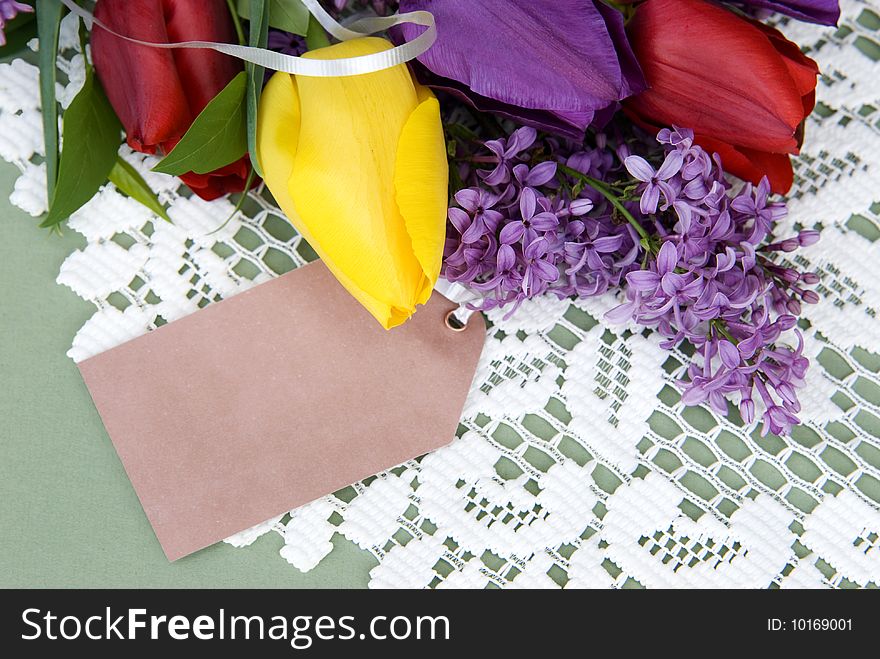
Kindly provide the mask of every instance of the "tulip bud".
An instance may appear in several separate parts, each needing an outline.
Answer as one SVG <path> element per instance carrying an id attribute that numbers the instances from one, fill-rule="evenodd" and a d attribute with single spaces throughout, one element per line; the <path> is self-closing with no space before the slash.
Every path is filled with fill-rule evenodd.
<path id="1" fill-rule="evenodd" d="M 109 100 L 126 131 L 128 144 L 138 152 L 165 155 L 174 148 L 203 109 L 244 67 L 239 60 L 208 49 L 160 49 L 136 44 L 119 38 L 103 29 L 96 23 L 91 36 L 92 55 L 96 71 Z M 224 0 L 98 0 L 94 17 L 118 33 L 147 42 L 164 43 L 194 40 L 235 42 L 236 38 L 228 5 Z M 250 169 L 248 157 L 244 157 L 209 174 L 186 173 L 180 177 L 197 195 L 209 200 L 230 192 L 242 192 Z"/>
<path id="2" fill-rule="evenodd" d="M 446 226 L 448 167 L 438 101 L 429 90 L 415 83 L 405 64 L 357 77 L 322 78 L 275 73 L 263 91 L 258 114 L 257 150 L 267 186 L 284 212 L 337 278 L 386 329 L 401 324 L 430 297 L 440 271 Z M 370 37 L 355 39 L 306 53 L 306 57 L 321 59 L 354 57 L 380 52 L 392 46 L 384 39 Z"/>
<path id="3" fill-rule="evenodd" d="M 665 126 L 677 125 L 693 128 L 696 143 L 706 149 L 720 153 L 725 170 L 755 183 L 766 174 L 775 193 L 786 193 L 794 179 L 788 154 L 797 154 L 801 143 L 804 120 L 814 108 L 818 66 L 775 29 L 738 15 L 720 6 L 701 0 L 647 0 L 637 8 L 626 29 L 650 88 L 624 102 L 625 111 L 634 121 L 653 132 Z"/>

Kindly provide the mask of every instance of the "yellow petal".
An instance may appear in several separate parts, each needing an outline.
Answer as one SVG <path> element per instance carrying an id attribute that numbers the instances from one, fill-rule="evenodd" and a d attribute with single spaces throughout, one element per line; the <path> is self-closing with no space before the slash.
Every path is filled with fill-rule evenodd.
<path id="1" fill-rule="evenodd" d="M 448 165 L 438 101 L 426 88 L 419 87 L 420 95 L 424 99 L 412 113 L 403 128 L 398 147 L 394 179 L 397 203 L 412 241 L 413 251 L 425 275 L 418 301 L 421 305 L 429 298 L 440 272 L 444 244 L 448 195 Z"/>
<path id="2" fill-rule="evenodd" d="M 340 78 L 298 77 L 302 114 L 302 127 L 289 188 L 303 222 L 308 226 L 314 237 L 313 246 L 325 260 L 335 263 L 358 287 L 352 293 L 359 298 L 362 293 L 384 302 L 387 307 L 387 317 L 376 318 L 386 327 L 397 325 L 412 314 L 421 291 L 422 270 L 413 252 L 412 244 L 396 202 L 393 181 L 397 146 L 403 125 L 418 102 L 408 69 L 401 65 L 378 73 Z M 387 49 L 391 45 L 383 39 L 367 38 L 345 42 L 309 53 L 310 57 L 329 59 L 358 56 Z"/>
<path id="3" fill-rule="evenodd" d="M 300 123 L 300 105 L 296 81 L 288 74 L 280 72 L 272 76 L 262 92 L 258 113 L 257 134 L 257 154 L 264 173 L 264 180 L 278 205 L 310 246 L 316 243 L 307 226 L 300 218 L 288 187 L 299 137 Z M 391 320 L 393 316 L 387 304 L 360 292 L 356 284 L 330 260 L 318 251 L 325 264 L 344 287 L 352 293 L 371 314 L 384 323 L 383 318 Z M 404 321 L 405 317 L 396 324 Z"/>
<path id="4" fill-rule="evenodd" d="M 276 73 L 263 92 L 258 120 L 258 154 L 268 187 L 288 217 L 342 283 L 387 329 L 403 322 L 430 296 L 442 257 L 447 181 L 443 136 L 436 101 L 428 91 L 415 85 L 407 68 L 403 64 L 381 72 L 342 78 L 296 77 Z M 326 59 L 351 57 L 383 51 L 392 45 L 384 39 L 362 38 L 310 52 L 307 57 Z"/>
<path id="5" fill-rule="evenodd" d="M 293 203 L 288 193 L 287 186 L 293 166 L 293 159 L 299 138 L 300 124 L 300 106 L 296 83 L 290 75 L 279 71 L 272 76 L 262 92 L 257 121 L 257 155 L 264 174 L 264 180 L 281 208 L 289 215 L 288 209 L 293 210 Z"/>

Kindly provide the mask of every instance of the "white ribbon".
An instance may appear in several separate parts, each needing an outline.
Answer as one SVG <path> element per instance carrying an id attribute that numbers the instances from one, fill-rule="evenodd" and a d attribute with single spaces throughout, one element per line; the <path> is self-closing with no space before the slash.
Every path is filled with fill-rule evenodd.
<path id="1" fill-rule="evenodd" d="M 483 298 L 481 295 L 473 291 L 461 284 L 456 282 L 451 282 L 443 277 L 439 277 L 435 285 L 434 290 L 460 306 L 452 313 L 455 317 L 462 325 L 466 325 L 470 317 L 475 312 L 467 305 Z"/>
<path id="2" fill-rule="evenodd" d="M 424 53 L 432 46 L 437 36 L 435 21 L 431 13 L 423 10 L 383 17 L 369 17 L 356 21 L 347 28 L 341 25 L 330 16 L 316 0 L 300 0 L 308 10 L 328 33 L 342 41 L 358 38 L 385 31 L 395 26 L 407 23 L 424 26 L 428 29 L 411 41 L 381 52 L 357 57 L 332 60 L 319 60 L 287 55 L 261 48 L 207 41 L 190 41 L 170 43 L 158 43 L 139 40 L 119 33 L 94 17 L 92 13 L 80 7 L 72 0 L 58 0 L 73 13 L 81 18 L 89 29 L 96 25 L 117 37 L 133 43 L 150 47 L 167 49 L 180 48 L 194 48 L 209 49 L 232 56 L 265 68 L 297 75 L 317 77 L 344 77 L 381 71 L 412 60 Z"/>

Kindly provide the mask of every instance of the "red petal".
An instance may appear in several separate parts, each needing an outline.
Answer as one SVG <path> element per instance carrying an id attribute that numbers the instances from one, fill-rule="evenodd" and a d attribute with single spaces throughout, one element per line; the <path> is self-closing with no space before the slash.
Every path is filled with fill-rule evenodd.
<path id="1" fill-rule="evenodd" d="M 173 51 L 179 77 L 194 117 L 244 68 L 240 60 L 206 49 L 181 48 Z M 236 42 L 236 35 L 227 3 L 223 0 L 162 0 L 168 37 L 171 42 L 199 40 L 229 43 Z"/>
<path id="2" fill-rule="evenodd" d="M 790 157 L 786 154 L 779 154 L 733 146 L 717 140 L 700 135 L 696 135 L 696 142 L 706 150 L 720 155 L 724 171 L 735 175 L 742 179 L 757 184 L 765 174 L 769 180 L 772 193 L 785 194 L 790 190 L 793 181 L 793 173 Z"/>
<path id="3" fill-rule="evenodd" d="M 627 29 L 651 89 L 628 102 L 634 112 L 650 118 L 656 123 L 683 125 L 732 144 L 781 152 L 793 151 L 798 147 L 793 135 L 804 116 L 803 88 L 806 84 L 801 55 L 792 64 L 779 51 L 776 40 L 750 22 L 723 8 L 700 0 L 648 0 L 638 7 Z M 793 78 L 792 69 L 799 75 L 797 81 Z"/>
<path id="4" fill-rule="evenodd" d="M 802 53 L 799 47 L 794 43 L 786 39 L 782 33 L 774 28 L 757 21 L 750 21 L 767 36 L 776 50 L 781 54 L 799 93 L 804 96 L 814 92 L 817 83 L 818 67 L 816 62 Z"/>
<path id="5" fill-rule="evenodd" d="M 192 115 L 177 73 L 173 55 L 169 51 L 133 44 L 118 38 L 95 25 L 91 37 L 92 55 L 97 73 L 111 103 L 126 131 L 129 143 L 134 149 L 152 153 L 160 142 L 181 137 L 192 122 Z M 95 9 L 95 16 L 117 32 L 145 41 L 164 43 L 168 41 L 160 0 L 100 0 Z"/>
<path id="6" fill-rule="evenodd" d="M 247 178 L 250 171 L 250 165 L 248 157 L 244 155 L 241 159 L 207 174 L 198 174 L 190 172 L 179 177 L 192 191 L 200 197 L 209 201 L 230 193 L 236 193 L 244 191 Z M 254 185 L 259 184 L 259 179 L 255 177 Z"/>

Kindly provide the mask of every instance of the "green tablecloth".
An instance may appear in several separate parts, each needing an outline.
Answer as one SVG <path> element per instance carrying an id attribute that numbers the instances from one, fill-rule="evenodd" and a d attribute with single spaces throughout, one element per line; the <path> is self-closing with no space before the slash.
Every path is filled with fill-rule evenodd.
<path id="1" fill-rule="evenodd" d="M 77 330 L 90 316 L 94 308 L 54 281 L 65 256 L 85 243 L 69 229 L 61 238 L 37 227 L 38 222 L 10 205 L 8 199 L 17 171 L 3 162 L 0 166 L 0 447 L 0 587 L 363 587 L 369 570 L 376 564 L 374 558 L 337 534 L 334 538 L 334 550 L 315 570 L 303 575 L 276 555 L 283 542 L 275 533 L 262 537 L 247 549 L 236 549 L 221 543 L 171 564 L 166 560 L 112 446 L 74 363 L 65 355 Z"/>

